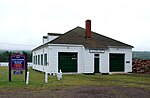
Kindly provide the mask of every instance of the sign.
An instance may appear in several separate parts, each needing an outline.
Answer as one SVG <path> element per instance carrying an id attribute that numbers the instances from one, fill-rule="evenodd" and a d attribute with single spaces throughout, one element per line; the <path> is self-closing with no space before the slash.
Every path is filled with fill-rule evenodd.
<path id="1" fill-rule="evenodd" d="M 20 54 L 14 54 L 16 55 L 12 55 L 10 61 L 11 59 L 11 70 L 24 70 L 25 68 L 25 56 Z"/>
<path id="2" fill-rule="evenodd" d="M 23 71 L 14 71 L 14 75 L 22 75 L 23 73 Z"/>
<path id="3" fill-rule="evenodd" d="M 24 55 L 19 54 L 21 53 L 17 53 L 13 55 L 9 54 L 9 82 L 11 82 L 11 72 L 12 74 L 11 70 L 14 70 L 14 75 L 22 75 L 23 74 L 23 70 L 25 70 L 25 82 L 27 78 L 28 65 L 27 64 L 27 55 L 25 52 Z"/>
<path id="4" fill-rule="evenodd" d="M 126 63 L 130 63 L 130 61 L 126 61 Z"/>
<path id="5" fill-rule="evenodd" d="M 89 52 L 92 53 L 104 53 L 106 51 L 103 49 L 90 49 Z"/>

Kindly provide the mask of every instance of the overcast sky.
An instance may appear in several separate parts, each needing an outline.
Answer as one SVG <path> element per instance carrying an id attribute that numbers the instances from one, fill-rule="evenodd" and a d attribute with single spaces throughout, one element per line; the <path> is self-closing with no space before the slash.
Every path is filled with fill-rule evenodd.
<path id="1" fill-rule="evenodd" d="M 46 36 L 48 32 L 53 33 L 64 33 L 78 26 L 85 28 L 85 20 L 90 19 L 92 22 L 92 31 L 96 32 L 98 33 L 115 39 L 131 45 L 135 47 L 133 50 L 149 51 L 150 49 L 150 0 L 0 0 L 0 49 L 27 49 L 31 50 L 38 45 L 42 44 L 42 36 Z"/>

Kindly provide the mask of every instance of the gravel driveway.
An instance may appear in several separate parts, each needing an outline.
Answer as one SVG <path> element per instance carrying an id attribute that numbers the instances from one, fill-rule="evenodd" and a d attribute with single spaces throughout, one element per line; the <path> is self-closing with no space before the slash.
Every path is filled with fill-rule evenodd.
<path id="1" fill-rule="evenodd" d="M 15 90 L 11 89 L 0 89 L 0 98 L 150 98 L 150 90 L 146 90 L 141 88 L 131 88 L 125 87 L 113 86 L 109 87 L 103 86 L 85 86 L 76 88 L 61 89 L 39 89 L 35 90 L 25 89 L 19 89 Z"/>

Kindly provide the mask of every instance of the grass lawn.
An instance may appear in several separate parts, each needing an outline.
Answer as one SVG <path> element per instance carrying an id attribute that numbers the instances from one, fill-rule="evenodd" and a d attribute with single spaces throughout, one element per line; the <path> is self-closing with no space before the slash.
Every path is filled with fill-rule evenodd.
<path id="1" fill-rule="evenodd" d="M 30 68 L 29 70 L 30 74 L 29 79 L 29 85 L 26 85 L 24 81 L 24 75 L 13 75 L 12 73 L 12 80 L 10 83 L 8 80 L 8 67 L 4 67 L 0 66 L 0 89 L 6 89 L 17 88 L 30 89 L 34 90 L 36 89 L 40 89 L 38 90 L 44 89 L 46 90 L 47 88 L 52 89 L 64 89 L 73 87 L 74 88 L 82 86 L 115 86 L 128 87 L 143 88 L 147 90 L 150 90 L 150 74 L 121 74 L 103 75 L 99 74 L 91 75 L 77 74 L 71 75 L 63 75 L 63 79 L 59 81 L 57 80 L 56 76 L 49 76 L 48 79 L 49 77 L 48 83 L 45 83 L 44 80 L 45 77 L 44 73 L 35 71 Z"/>

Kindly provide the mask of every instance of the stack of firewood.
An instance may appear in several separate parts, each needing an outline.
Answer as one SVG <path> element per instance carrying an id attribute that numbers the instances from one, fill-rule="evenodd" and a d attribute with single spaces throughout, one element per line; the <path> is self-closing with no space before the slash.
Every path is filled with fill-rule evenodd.
<path id="1" fill-rule="evenodd" d="M 150 60 L 133 60 L 133 61 L 132 65 L 133 63 L 132 69 L 134 73 L 150 73 Z"/>

